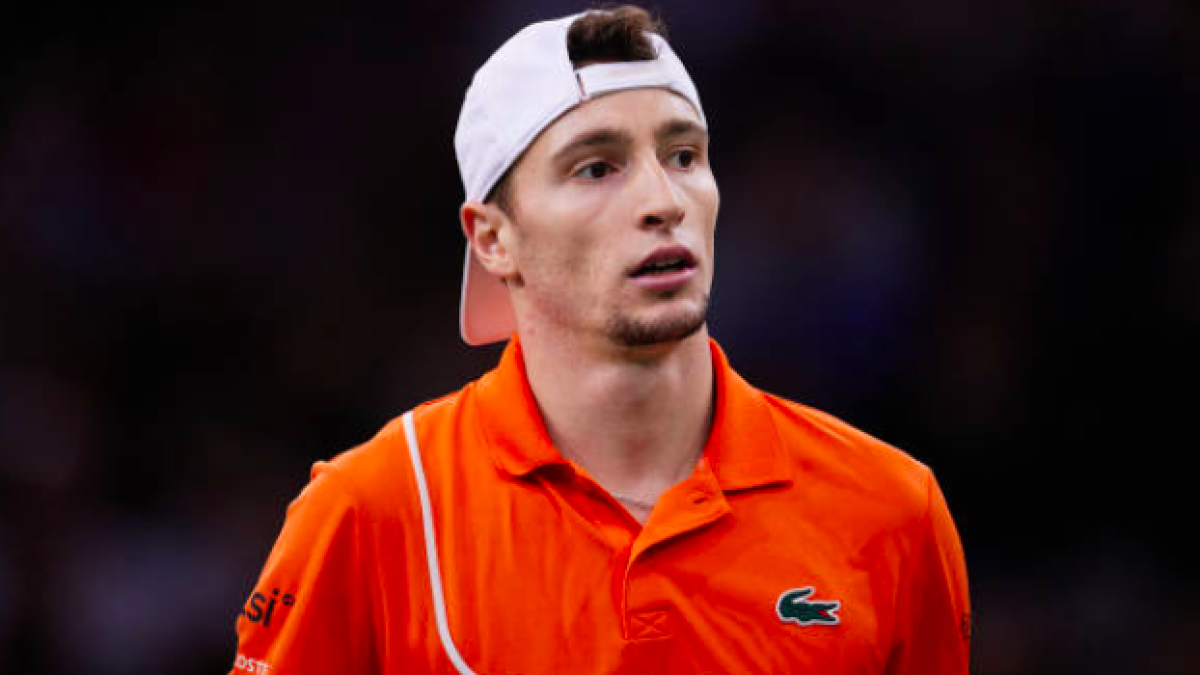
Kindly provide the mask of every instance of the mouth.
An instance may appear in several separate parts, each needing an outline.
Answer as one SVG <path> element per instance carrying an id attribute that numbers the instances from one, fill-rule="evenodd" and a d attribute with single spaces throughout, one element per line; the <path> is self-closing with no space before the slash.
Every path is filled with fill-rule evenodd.
<path id="1" fill-rule="evenodd" d="M 672 246 L 658 249 L 644 259 L 631 271 L 629 276 L 633 278 L 649 278 L 657 276 L 666 276 L 693 269 L 698 265 L 694 255 L 684 246 Z"/>

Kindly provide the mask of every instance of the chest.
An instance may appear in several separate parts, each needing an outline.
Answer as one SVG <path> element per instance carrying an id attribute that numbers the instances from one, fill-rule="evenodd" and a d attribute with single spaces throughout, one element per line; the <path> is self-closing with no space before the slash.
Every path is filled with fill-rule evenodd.
<path id="1" fill-rule="evenodd" d="M 589 504 L 548 491 L 530 489 L 483 501 L 467 495 L 436 505 L 438 568 L 449 638 L 475 673 L 760 673 L 805 672 L 880 673 L 886 660 L 899 568 L 887 536 L 849 531 L 836 518 L 807 513 L 784 490 L 772 495 L 730 496 L 715 513 L 679 515 L 678 529 L 670 532 L 630 529 L 619 513 L 604 515 L 604 504 Z M 390 653 L 408 655 L 397 660 L 395 672 L 413 672 L 414 659 L 428 672 L 452 672 L 428 593 L 420 592 L 388 605 L 397 611 L 383 622 Z M 430 589 L 426 551 L 408 551 L 405 589 Z M 686 508 L 684 502 L 660 504 L 659 508 Z"/>

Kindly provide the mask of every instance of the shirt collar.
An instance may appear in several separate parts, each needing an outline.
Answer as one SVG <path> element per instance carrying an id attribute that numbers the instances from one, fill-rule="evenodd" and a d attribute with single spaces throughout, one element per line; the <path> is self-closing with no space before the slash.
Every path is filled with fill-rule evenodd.
<path id="1" fill-rule="evenodd" d="M 709 339 L 717 393 L 713 426 L 704 454 L 723 491 L 740 490 L 791 481 L 791 474 L 766 396 L 750 385 L 731 368 L 723 351 L 714 340 Z M 502 471 L 514 476 L 524 476 L 544 466 L 569 464 L 553 445 L 528 382 L 519 341 L 514 335 L 506 348 L 497 367 L 477 382 L 476 393 L 482 427 L 495 462 Z"/>

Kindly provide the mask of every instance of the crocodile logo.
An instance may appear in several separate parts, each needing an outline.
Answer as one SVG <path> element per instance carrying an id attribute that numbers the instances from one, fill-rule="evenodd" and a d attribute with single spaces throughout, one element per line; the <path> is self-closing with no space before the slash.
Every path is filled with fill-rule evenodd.
<path id="1" fill-rule="evenodd" d="M 840 623 L 840 617 L 835 613 L 841 609 L 841 601 L 810 601 L 809 599 L 815 592 L 814 587 L 808 586 L 803 588 L 785 591 L 778 599 L 776 609 L 779 619 L 784 622 L 793 622 L 801 626 L 818 625 L 836 625 Z"/>

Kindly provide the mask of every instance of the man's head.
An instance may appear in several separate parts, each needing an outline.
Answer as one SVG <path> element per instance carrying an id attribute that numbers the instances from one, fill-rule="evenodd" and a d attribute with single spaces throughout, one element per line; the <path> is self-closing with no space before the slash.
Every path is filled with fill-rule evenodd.
<path id="1" fill-rule="evenodd" d="M 463 108 L 456 144 L 468 197 L 459 214 L 469 241 L 462 313 L 464 339 L 476 345 L 505 338 L 519 324 L 522 331 L 549 330 L 618 345 L 635 346 L 676 341 L 697 332 L 704 324 L 713 268 L 713 234 L 719 198 L 709 165 L 706 123 L 692 81 L 644 11 L 629 7 L 530 26 L 504 45 L 477 74 Z"/>
<path id="2" fill-rule="evenodd" d="M 654 60 L 658 55 L 648 33 L 664 36 L 665 28 L 661 22 L 642 9 L 627 5 L 605 12 L 592 12 L 583 14 L 571 23 L 567 32 L 567 51 L 571 63 L 576 69 L 599 63 L 616 63 Z M 511 177 L 513 170 L 511 166 L 493 188 L 485 201 L 496 204 L 507 214 L 512 215 Z"/>

